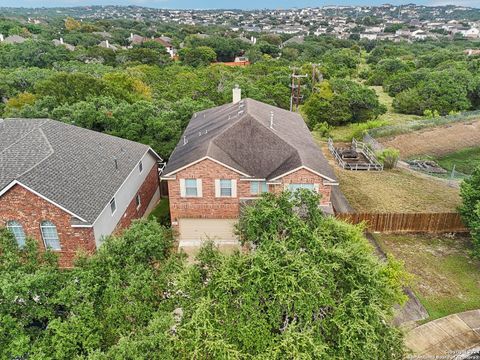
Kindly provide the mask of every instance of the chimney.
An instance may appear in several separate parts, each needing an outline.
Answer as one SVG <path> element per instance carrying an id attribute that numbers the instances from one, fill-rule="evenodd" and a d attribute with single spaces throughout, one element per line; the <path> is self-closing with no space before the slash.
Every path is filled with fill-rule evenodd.
<path id="1" fill-rule="evenodd" d="M 4 40 L 4 35 L 2 34 L 0 34 L 0 42 L 3 42 Z"/>
<path id="2" fill-rule="evenodd" d="M 130 39 L 133 39 L 134 38 L 134 34 L 132 33 L 130 33 Z"/>
<path id="3" fill-rule="evenodd" d="M 60 44 L 64 44 L 64 41 L 62 37 L 60 37 L 59 41 L 60 39 Z"/>
<path id="4" fill-rule="evenodd" d="M 241 88 L 240 90 L 238 83 L 233 90 L 233 103 L 235 104 L 241 101 Z"/>
<path id="5" fill-rule="evenodd" d="M 109 42 L 108 40 L 105 40 L 106 48 L 109 48 L 110 47 Z"/>

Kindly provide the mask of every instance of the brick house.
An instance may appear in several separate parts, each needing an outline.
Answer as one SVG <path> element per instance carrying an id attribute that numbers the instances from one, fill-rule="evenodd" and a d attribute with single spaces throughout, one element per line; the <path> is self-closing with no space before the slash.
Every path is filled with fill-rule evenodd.
<path id="1" fill-rule="evenodd" d="M 71 267 L 77 251 L 94 252 L 101 244 L 104 237 L 129 225 L 132 220 L 148 214 L 160 199 L 158 167 L 159 156 L 148 146 L 49 119 L 0 119 L 0 227 L 4 226 L 11 230 L 20 246 L 24 244 L 26 236 L 37 240 L 42 251 L 48 248 L 58 253 L 61 267 Z"/>
<path id="2" fill-rule="evenodd" d="M 170 211 L 173 227 L 177 229 L 180 247 L 197 246 L 207 237 L 224 244 L 235 244 L 234 225 L 239 216 L 242 205 L 247 202 L 259 197 L 262 192 L 280 192 L 286 189 L 293 190 L 300 188 L 310 189 L 322 195 L 320 206 L 327 213 L 333 212 L 330 196 L 332 187 L 338 184 L 332 168 L 314 141 L 305 123 L 300 115 L 250 99 L 240 100 L 240 91 L 237 87 L 234 91 L 234 102 L 194 114 L 180 141 L 171 156 L 161 179 L 167 181 L 170 203 Z"/>

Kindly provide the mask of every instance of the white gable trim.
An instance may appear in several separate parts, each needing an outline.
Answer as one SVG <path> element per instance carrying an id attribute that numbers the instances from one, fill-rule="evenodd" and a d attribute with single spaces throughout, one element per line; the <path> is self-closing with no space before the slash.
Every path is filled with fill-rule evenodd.
<path id="1" fill-rule="evenodd" d="M 294 169 L 280 175 L 270 180 L 270 181 L 274 181 L 279 179 L 283 177 L 293 173 L 299 170 L 304 169 L 313 173 L 329 181 L 329 184 L 327 185 L 338 185 L 339 183 L 333 179 L 321 174 L 316 171 L 315 171 L 308 167 L 304 166 L 300 166 L 300 167 Z"/>
<path id="2" fill-rule="evenodd" d="M 182 167 L 162 176 L 163 179 L 169 180 L 168 177 L 172 176 L 180 171 L 185 169 L 198 163 L 204 160 L 210 160 L 233 171 L 238 173 L 243 176 L 250 177 L 249 175 L 244 173 L 239 170 L 234 168 L 208 156 L 205 156 Z"/>
<path id="3" fill-rule="evenodd" d="M 22 183 L 17 180 L 14 180 L 8 185 L 3 189 L 0 192 L 0 197 L 3 195 L 14 186 L 17 185 L 21 186 L 27 190 L 43 199 L 52 204 L 71 215 L 77 218 L 86 223 L 89 223 L 86 220 L 70 211 L 62 206 L 43 195 L 34 190 Z M 79 225 L 75 226 L 78 227 Z M 90 226 L 92 225 L 87 225 Z"/>

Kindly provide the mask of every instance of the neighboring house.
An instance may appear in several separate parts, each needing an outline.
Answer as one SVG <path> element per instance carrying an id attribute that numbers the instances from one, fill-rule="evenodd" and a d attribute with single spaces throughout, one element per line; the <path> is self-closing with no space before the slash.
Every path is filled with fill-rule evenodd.
<path id="1" fill-rule="evenodd" d="M 304 44 L 305 40 L 304 41 L 304 36 L 300 35 L 301 36 L 295 36 L 287 40 L 281 44 L 280 48 L 282 48 L 288 45 L 300 45 Z"/>
<path id="2" fill-rule="evenodd" d="M 168 37 L 164 36 L 158 37 L 157 38 L 151 37 L 153 38 L 144 37 L 131 33 L 129 38 L 129 42 L 133 45 L 139 45 L 144 43 L 145 42 L 149 41 L 153 41 L 158 43 L 164 47 L 171 58 L 175 58 L 177 54 L 177 50 L 175 48 L 172 44 L 172 39 Z"/>
<path id="3" fill-rule="evenodd" d="M 76 50 L 75 49 L 75 46 L 72 45 L 64 42 L 63 38 L 61 38 L 57 40 L 57 39 L 52 40 L 52 43 L 56 46 L 64 46 L 67 50 L 72 51 Z"/>
<path id="4" fill-rule="evenodd" d="M 25 237 L 32 237 L 38 241 L 41 249 L 50 248 L 59 254 L 60 266 L 70 267 L 77 251 L 81 250 L 90 253 L 101 245 L 104 237 L 129 225 L 131 220 L 147 215 L 160 199 L 158 163 L 161 159 L 152 149 L 145 145 L 48 119 L 0 119 L 0 227 L 6 226 L 12 230 L 20 246 L 25 242 Z"/>
<path id="5" fill-rule="evenodd" d="M 25 42 L 27 39 L 21 36 L 17 35 L 12 35 L 5 38 L 1 37 L 3 43 L 10 44 L 19 44 Z"/>
<path id="6" fill-rule="evenodd" d="M 104 40 L 98 44 L 99 47 L 106 48 L 115 51 L 117 51 L 119 48 L 115 45 L 110 44 L 110 42 L 108 40 Z"/>
<path id="7" fill-rule="evenodd" d="M 240 89 L 236 88 L 234 92 L 234 102 L 194 114 L 179 143 L 172 154 L 162 177 L 168 184 L 172 225 L 178 231 L 180 247 L 196 246 L 207 237 L 226 243 L 236 242 L 233 228 L 243 205 L 260 196 L 262 192 L 280 192 L 286 189 L 293 190 L 300 188 L 310 189 L 322 195 L 320 206 L 328 213 L 333 213 L 330 197 L 332 186 L 339 185 L 332 168 L 314 141 L 303 119 L 299 114 L 288 111 L 250 99 L 240 100 Z"/>

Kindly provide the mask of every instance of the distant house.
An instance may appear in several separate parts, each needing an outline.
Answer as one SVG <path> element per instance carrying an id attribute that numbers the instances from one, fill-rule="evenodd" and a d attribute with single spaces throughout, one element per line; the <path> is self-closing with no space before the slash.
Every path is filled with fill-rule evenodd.
<path id="1" fill-rule="evenodd" d="M 305 37 L 301 35 L 297 36 L 294 36 L 287 40 L 281 44 L 281 48 L 286 47 L 284 46 L 298 44 L 300 45 L 305 43 Z"/>
<path id="2" fill-rule="evenodd" d="M 360 33 L 360 39 L 375 40 L 377 40 L 378 34 L 376 33 Z"/>
<path id="3" fill-rule="evenodd" d="M 0 119 L 0 227 L 5 226 L 12 231 L 19 245 L 23 245 L 27 236 L 37 240 L 41 250 L 49 248 L 59 254 L 60 266 L 71 267 L 77 251 L 93 252 L 102 244 L 103 238 L 129 225 L 132 220 L 147 215 L 160 199 L 158 163 L 161 159 L 152 149 L 145 145 L 48 119 Z"/>
<path id="4" fill-rule="evenodd" d="M 119 49 L 116 45 L 112 45 L 109 41 L 110 40 L 105 40 L 101 42 L 97 45 L 100 47 L 108 49 L 115 51 L 117 51 Z"/>
<path id="5" fill-rule="evenodd" d="M 172 59 L 173 58 L 177 56 L 177 51 L 173 45 L 172 43 L 172 39 L 168 37 L 163 36 L 155 38 L 154 37 L 148 38 L 149 37 L 144 37 L 131 33 L 129 38 L 129 42 L 133 45 L 139 45 L 145 43 L 143 42 L 151 41 L 156 42 L 163 46 L 166 50 Z"/>
<path id="6" fill-rule="evenodd" d="M 322 195 L 319 206 L 327 213 L 332 213 L 331 190 L 338 182 L 330 165 L 314 141 L 302 117 L 298 114 L 250 99 L 240 100 L 240 90 L 236 88 L 234 92 L 234 102 L 194 114 L 180 141 L 171 156 L 163 173 L 162 180 L 167 181 L 170 203 L 170 210 L 173 227 L 178 230 L 180 247 L 196 246 L 208 237 L 221 243 L 235 243 L 234 225 L 240 214 L 242 206 L 257 198 L 264 192 L 280 192 L 284 190 L 309 189 Z"/>
<path id="7" fill-rule="evenodd" d="M 21 36 L 17 35 L 12 35 L 5 38 L 4 39 L 3 34 L 0 38 L 0 40 L 2 43 L 9 44 L 19 44 L 25 42 L 27 39 Z"/>
<path id="8" fill-rule="evenodd" d="M 56 39 L 52 40 L 52 43 L 56 46 L 62 46 L 66 48 L 66 49 L 70 51 L 74 51 L 75 50 L 75 46 L 72 45 L 64 42 L 62 37 L 59 39 L 58 40 Z"/>

